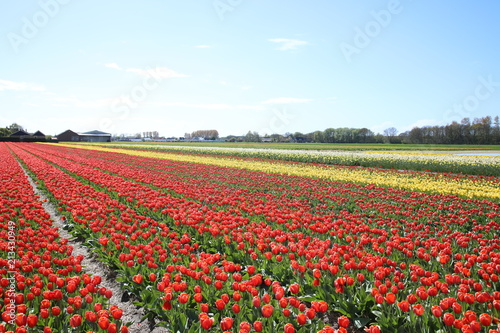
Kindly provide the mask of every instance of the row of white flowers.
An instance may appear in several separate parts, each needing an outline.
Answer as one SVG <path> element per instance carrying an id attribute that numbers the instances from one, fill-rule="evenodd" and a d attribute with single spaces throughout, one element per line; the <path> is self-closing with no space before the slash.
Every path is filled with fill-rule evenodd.
<path id="1" fill-rule="evenodd" d="M 159 149 L 163 149 L 184 151 L 206 153 L 212 151 L 216 153 L 228 154 L 236 152 L 244 152 L 251 156 L 263 156 L 275 153 L 277 157 L 283 157 L 300 154 L 309 156 L 334 157 L 346 159 L 382 159 L 406 161 L 419 161 L 423 163 L 431 161 L 438 162 L 463 164 L 466 165 L 495 165 L 500 167 L 500 156 L 479 155 L 482 153 L 474 153 L 474 155 L 452 153 L 431 153 L 419 151 L 411 152 L 364 151 L 345 151 L 301 150 L 279 149 L 238 148 L 218 147 L 212 147 L 208 146 L 204 147 L 161 145 L 125 144 L 120 144 L 119 147 L 149 147 Z"/>

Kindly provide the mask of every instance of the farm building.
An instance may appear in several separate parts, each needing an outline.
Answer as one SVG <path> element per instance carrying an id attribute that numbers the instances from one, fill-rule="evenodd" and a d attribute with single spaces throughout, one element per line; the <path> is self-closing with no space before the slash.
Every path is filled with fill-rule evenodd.
<path id="1" fill-rule="evenodd" d="M 45 134 L 38 130 L 39 131 L 37 131 L 33 134 L 32 135 L 33 137 L 38 138 L 45 138 Z"/>
<path id="2" fill-rule="evenodd" d="M 78 141 L 85 142 L 110 142 L 111 140 L 111 134 L 96 130 L 87 132 L 81 133 L 79 133 L 80 140 Z"/>
<path id="3" fill-rule="evenodd" d="M 31 137 L 31 134 L 23 130 L 19 130 L 9 135 L 12 137 L 17 137 L 21 139 L 27 138 Z"/>
<path id="4" fill-rule="evenodd" d="M 1 141 L 5 141 L 26 142 L 35 142 L 46 141 L 46 139 L 45 134 L 44 134 L 40 131 L 38 131 L 34 133 L 30 133 L 24 130 L 18 130 L 10 135 L 10 139 L 4 140 Z"/>
<path id="5" fill-rule="evenodd" d="M 96 130 L 82 133 L 77 133 L 71 130 L 68 130 L 56 136 L 60 142 L 65 142 L 69 141 L 74 142 L 111 142 L 111 134 Z"/>
<path id="6" fill-rule="evenodd" d="M 62 142 L 73 141 L 71 142 L 76 142 L 80 141 L 79 138 L 79 134 L 70 130 L 67 130 L 58 135 L 57 136 L 58 141 Z"/>

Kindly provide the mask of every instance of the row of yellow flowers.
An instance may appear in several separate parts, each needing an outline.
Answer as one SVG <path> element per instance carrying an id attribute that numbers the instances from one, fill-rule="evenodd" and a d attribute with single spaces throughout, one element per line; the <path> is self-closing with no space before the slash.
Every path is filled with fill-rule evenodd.
<path id="1" fill-rule="evenodd" d="M 279 161 L 262 161 L 235 159 L 227 156 L 214 157 L 210 156 L 168 153 L 170 152 L 145 151 L 97 146 L 68 144 L 58 144 L 63 146 L 109 152 L 120 153 L 136 156 L 172 160 L 177 161 L 236 168 L 273 173 L 324 179 L 345 182 L 350 182 L 397 188 L 407 190 L 456 195 L 468 198 L 485 198 L 493 200 L 500 200 L 500 182 L 491 179 L 475 179 L 459 178 L 455 179 L 448 176 L 431 173 L 417 173 L 397 171 L 380 171 L 376 169 L 364 168 L 351 168 L 301 163 L 297 164 L 284 163 Z"/>
<path id="2" fill-rule="evenodd" d="M 188 153 L 262 158 L 267 159 L 312 163 L 346 165 L 351 165 L 397 169 L 458 173 L 480 175 L 489 175 L 500 176 L 500 157 L 488 156 L 475 156 L 422 152 L 398 152 L 376 151 L 323 151 L 288 149 L 275 149 L 203 146 L 194 147 L 190 146 L 175 146 L 159 144 L 131 143 L 108 143 L 105 147 L 130 148 Z"/>

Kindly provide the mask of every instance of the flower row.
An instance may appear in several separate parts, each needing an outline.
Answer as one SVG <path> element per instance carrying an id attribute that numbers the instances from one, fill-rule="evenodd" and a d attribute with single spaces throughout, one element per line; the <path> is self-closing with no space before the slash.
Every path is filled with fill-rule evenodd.
<path id="1" fill-rule="evenodd" d="M 86 274 L 82 268 L 83 255 L 73 256 L 73 248 L 68 244 L 68 240 L 60 237 L 58 230 L 53 224 L 51 218 L 35 194 L 21 166 L 14 157 L 6 144 L 0 144 L 0 204 L 2 208 L 0 212 L 0 275 L 0 311 L 1 315 L 0 332 L 69 332 L 73 330 L 89 330 L 105 332 L 127 332 L 127 327 L 121 324 L 122 310 L 113 305 L 109 305 L 108 299 L 112 296 L 112 292 L 101 285 L 101 276 Z M 84 325 L 83 320 L 85 316 L 91 319 Z"/>

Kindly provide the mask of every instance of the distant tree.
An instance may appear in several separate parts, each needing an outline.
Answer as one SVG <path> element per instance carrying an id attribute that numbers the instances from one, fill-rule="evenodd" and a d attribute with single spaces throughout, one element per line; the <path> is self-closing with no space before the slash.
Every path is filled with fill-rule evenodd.
<path id="1" fill-rule="evenodd" d="M 23 126 L 20 125 L 16 123 L 14 123 L 7 127 L 7 130 L 8 128 L 11 132 L 11 134 L 21 130 L 24 130 Z"/>
<path id="2" fill-rule="evenodd" d="M 322 131 L 316 131 L 312 133 L 313 135 L 313 141 L 318 143 L 322 143 L 326 141 L 324 141 L 324 136 Z"/>
<path id="3" fill-rule="evenodd" d="M 11 133 L 9 129 L 5 128 L 0 128 L 0 137 L 5 137 L 10 136 Z"/>
<path id="4" fill-rule="evenodd" d="M 374 136 L 374 142 L 377 143 L 383 143 L 385 138 L 382 134 L 378 133 Z"/>
<path id="5" fill-rule="evenodd" d="M 454 121 L 452 123 L 445 126 L 444 143 L 453 144 L 459 144 L 463 143 L 464 139 L 463 138 L 461 125 L 458 122 Z"/>
<path id="6" fill-rule="evenodd" d="M 306 136 L 302 133 L 300 132 L 296 132 L 291 135 L 293 141 L 295 142 L 302 143 L 307 141 Z"/>
<path id="7" fill-rule="evenodd" d="M 485 116 L 487 117 L 479 118 L 475 118 L 473 122 L 472 127 L 474 131 L 475 139 L 476 143 L 480 144 L 484 144 L 489 143 L 491 139 L 492 121 L 491 117 L 489 116 Z"/>
<path id="8" fill-rule="evenodd" d="M 364 128 L 362 128 L 358 130 L 358 134 L 357 136 L 360 143 L 369 143 L 373 142 L 374 138 L 374 133 L 370 129 Z"/>
<path id="9" fill-rule="evenodd" d="M 384 135 L 386 139 L 386 142 L 391 143 L 392 143 L 396 140 L 394 140 L 398 132 L 396 128 L 395 127 L 391 127 L 384 130 Z"/>
<path id="10" fill-rule="evenodd" d="M 260 142 L 262 141 L 260 135 L 256 132 L 255 131 L 253 132 L 250 131 L 245 135 L 244 140 L 246 142 Z"/>
<path id="11" fill-rule="evenodd" d="M 413 127 L 409 133 L 408 134 L 408 142 L 411 143 L 415 144 L 418 143 L 422 143 L 423 141 L 422 133 L 422 129 L 418 127 Z"/>
<path id="12" fill-rule="evenodd" d="M 492 137 L 493 135 L 492 143 L 496 144 L 500 144 L 500 123 L 499 116 L 495 116 L 493 126 L 493 130 Z"/>
<path id="13" fill-rule="evenodd" d="M 335 129 L 331 128 L 328 128 L 323 131 L 323 137 L 324 141 L 323 142 L 329 143 L 333 143 L 336 141 L 335 138 Z"/>
<path id="14" fill-rule="evenodd" d="M 304 143 L 305 142 L 314 142 L 314 133 L 308 133 L 304 135 L 305 139 Z"/>
<path id="15" fill-rule="evenodd" d="M 197 137 L 202 138 L 206 140 L 215 140 L 219 138 L 219 134 L 217 130 L 198 130 L 191 133 L 191 138 L 195 138 Z"/>
<path id="16" fill-rule="evenodd" d="M 271 142 L 280 142 L 284 141 L 284 137 L 282 135 L 278 134 L 273 134 L 269 137 L 271 138 Z"/>
<path id="17" fill-rule="evenodd" d="M 464 143 L 466 144 L 470 144 L 472 143 L 472 139 L 471 126 L 470 119 L 466 117 L 461 120 L 462 136 L 463 134 Z"/>

